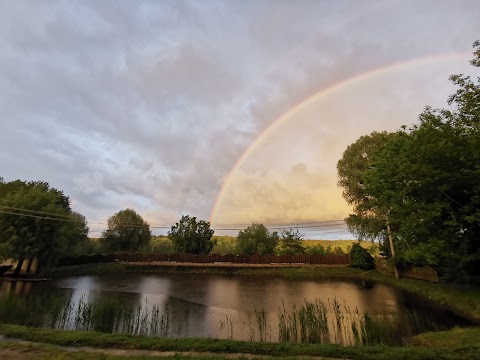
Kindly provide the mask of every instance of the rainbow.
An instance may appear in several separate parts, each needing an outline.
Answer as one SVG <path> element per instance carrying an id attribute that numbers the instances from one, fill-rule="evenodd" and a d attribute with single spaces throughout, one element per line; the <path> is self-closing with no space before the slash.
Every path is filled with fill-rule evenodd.
<path id="1" fill-rule="evenodd" d="M 283 123 L 291 119 L 304 107 L 309 105 L 323 97 L 327 96 L 360 82 L 376 76 L 380 76 L 407 68 L 421 66 L 426 64 L 444 61 L 459 60 L 467 59 L 471 55 L 471 52 L 451 53 L 413 59 L 408 61 L 396 63 L 373 69 L 343 80 L 317 92 L 303 100 L 270 124 L 250 145 L 241 155 L 235 164 L 225 178 L 221 189 L 212 208 L 210 216 L 210 222 L 215 225 L 216 216 L 224 196 L 226 190 L 232 182 L 237 171 L 262 142 L 278 127 Z"/>

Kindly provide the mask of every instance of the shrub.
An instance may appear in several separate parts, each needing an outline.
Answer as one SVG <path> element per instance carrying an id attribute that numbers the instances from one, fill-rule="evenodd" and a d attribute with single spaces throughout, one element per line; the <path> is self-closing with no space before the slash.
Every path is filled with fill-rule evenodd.
<path id="1" fill-rule="evenodd" d="M 350 253 L 352 260 L 351 266 L 367 270 L 374 269 L 374 259 L 369 252 L 360 245 L 360 243 L 357 243 L 352 246 Z"/>

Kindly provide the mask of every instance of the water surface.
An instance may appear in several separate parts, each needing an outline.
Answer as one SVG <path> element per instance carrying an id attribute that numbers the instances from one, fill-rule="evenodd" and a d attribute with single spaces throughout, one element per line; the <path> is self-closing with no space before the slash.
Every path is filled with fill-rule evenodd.
<path id="1" fill-rule="evenodd" d="M 110 332 L 123 332 L 155 336 L 225 338 L 248 340 L 279 341 L 279 314 L 291 314 L 307 302 L 314 302 L 319 298 L 328 308 L 327 335 L 321 342 L 355 343 L 355 337 L 352 333 L 352 322 L 367 312 L 371 318 L 389 322 L 389 330 L 395 343 L 401 343 L 406 337 L 428 330 L 444 330 L 456 325 L 467 324 L 465 320 L 432 303 L 383 284 L 375 284 L 370 288 L 364 288 L 360 282 L 353 281 L 305 280 L 292 280 L 276 277 L 243 276 L 239 275 L 122 273 L 69 277 L 43 283 L 0 283 L 0 321 L 37 326 L 47 326 L 62 329 L 80 329 Z M 333 309 L 336 305 L 337 317 L 344 319 L 338 327 Z"/>

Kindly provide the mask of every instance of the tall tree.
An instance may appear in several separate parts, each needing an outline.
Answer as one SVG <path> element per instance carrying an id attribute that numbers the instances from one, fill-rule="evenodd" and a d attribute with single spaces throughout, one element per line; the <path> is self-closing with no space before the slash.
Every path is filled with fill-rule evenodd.
<path id="1" fill-rule="evenodd" d="M 298 228 L 288 228 L 281 231 L 278 245 L 277 249 L 277 253 L 281 255 L 286 254 L 292 255 L 299 254 L 303 254 L 307 251 L 303 245 L 304 234 L 299 231 Z"/>
<path id="2" fill-rule="evenodd" d="M 398 136 L 396 133 L 378 132 L 372 132 L 371 134 L 360 137 L 357 141 L 349 146 L 344 152 L 341 159 L 337 162 L 338 184 L 343 190 L 343 196 L 347 202 L 352 206 L 352 213 L 345 219 L 349 230 L 362 239 L 376 239 L 385 240 L 387 235 L 386 232 L 386 216 L 384 209 L 380 208 L 376 198 L 367 190 L 367 182 L 366 178 L 368 171 L 373 168 L 373 158 L 375 153 L 380 151 L 389 141 Z"/>
<path id="3" fill-rule="evenodd" d="M 26 182 L 19 180 L 5 183 L 1 178 L 0 183 L 0 248 L 3 256 L 19 261 L 15 272 L 17 275 L 24 261 L 37 258 L 41 264 L 47 266 L 54 265 L 59 258 L 67 254 L 70 249 L 86 238 L 88 231 L 85 219 L 80 214 L 72 212 L 69 199 L 63 192 L 51 187 L 45 182 Z"/>
<path id="4" fill-rule="evenodd" d="M 102 234 L 102 241 L 105 251 L 113 252 L 120 251 L 140 251 L 145 249 L 148 245 L 150 241 L 151 233 L 148 223 L 137 213 L 132 209 L 127 208 L 116 213 L 109 218 L 107 222 L 107 229 Z"/>
<path id="5" fill-rule="evenodd" d="M 196 217 L 191 217 L 187 215 L 181 217 L 180 221 L 171 227 L 171 229 L 168 233 L 168 237 L 172 240 L 176 253 L 206 254 L 210 253 L 216 242 L 212 237 L 215 232 L 210 227 L 210 223 L 206 221 L 202 220 L 197 221 Z"/>
<path id="6" fill-rule="evenodd" d="M 277 232 L 270 233 L 268 229 L 262 224 L 255 223 L 240 231 L 237 237 L 237 249 L 240 254 L 260 254 L 264 255 L 269 254 L 273 254 L 277 245 L 279 240 L 279 236 Z"/>
<path id="7" fill-rule="evenodd" d="M 347 177 L 360 191 L 354 192 L 359 200 L 349 201 L 350 190 L 348 181 L 339 184 L 347 187 L 347 200 L 354 205 L 355 216 L 361 217 L 365 203 L 375 221 L 387 219 L 392 227 L 398 252 L 405 261 L 419 265 L 433 265 L 447 280 L 472 281 L 480 276 L 480 151 L 480 77 L 475 81 L 465 75 L 452 75 L 451 79 L 459 88 L 448 100 L 449 109 L 433 109 L 428 106 L 419 118 L 419 123 L 407 128 L 403 127 L 380 146 L 375 147 L 368 159 L 367 166 L 361 169 L 361 178 Z M 472 65 L 480 67 L 480 42 L 476 41 Z"/>

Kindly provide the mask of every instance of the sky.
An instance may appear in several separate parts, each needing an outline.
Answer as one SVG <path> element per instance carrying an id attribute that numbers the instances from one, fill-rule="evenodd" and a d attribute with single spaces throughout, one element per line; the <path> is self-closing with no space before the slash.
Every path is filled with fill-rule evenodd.
<path id="1" fill-rule="evenodd" d="M 262 222 L 273 229 L 296 225 L 311 239 L 353 239 L 342 221 L 350 211 L 336 184 L 336 165 L 346 147 L 361 136 L 375 131 L 392 131 L 415 122 L 425 106 L 446 107 L 446 98 L 455 90 L 448 80 L 449 74 L 474 72 L 468 62 L 472 57 L 472 43 L 480 37 L 479 0 L 414 0 L 396 1 L 288 0 L 52 1 L 0 0 L 0 175 L 6 180 L 44 180 L 70 197 L 73 210 L 83 213 L 89 223 L 92 238 L 100 236 L 109 216 L 125 208 L 133 208 L 151 224 L 154 234 L 164 234 L 183 214 L 210 221 L 217 234 L 234 235 L 248 224 Z"/>

